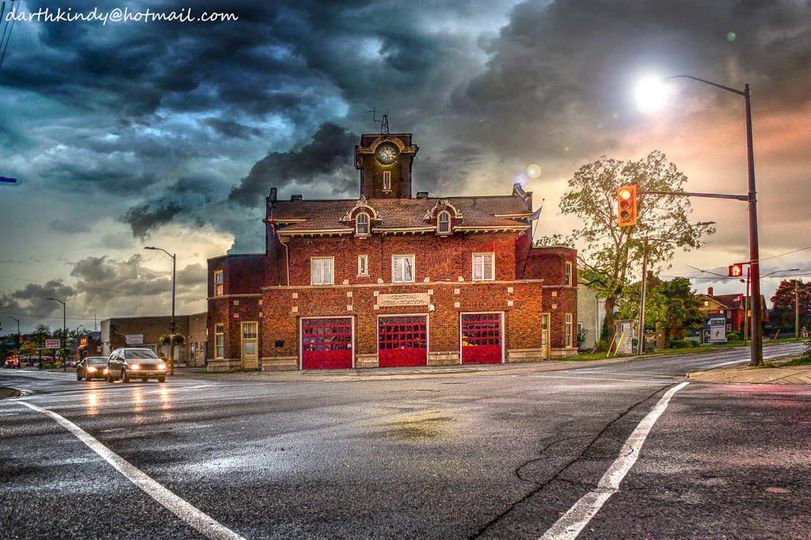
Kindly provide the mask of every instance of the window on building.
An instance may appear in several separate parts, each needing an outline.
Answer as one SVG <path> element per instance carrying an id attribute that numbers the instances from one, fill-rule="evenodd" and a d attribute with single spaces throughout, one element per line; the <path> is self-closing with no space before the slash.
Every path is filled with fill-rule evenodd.
<path id="1" fill-rule="evenodd" d="M 565 318 L 564 322 L 565 326 L 565 347 L 569 348 L 573 346 L 573 318 L 572 313 L 565 313 Z"/>
<path id="2" fill-rule="evenodd" d="M 334 259 L 331 257 L 313 257 L 311 260 L 311 285 L 329 285 L 333 284 L 333 267 Z"/>
<path id="3" fill-rule="evenodd" d="M 224 358 L 224 324 L 215 324 L 215 358 L 220 359 Z"/>
<path id="4" fill-rule="evenodd" d="M 565 265 L 564 284 L 568 286 L 573 286 L 573 265 L 571 261 L 565 261 Z"/>
<path id="5" fill-rule="evenodd" d="M 222 296 L 224 293 L 224 275 L 223 270 L 216 270 L 214 273 L 214 296 Z"/>
<path id="6" fill-rule="evenodd" d="M 356 235 L 368 235 L 370 230 L 370 223 L 369 216 L 366 212 L 362 212 L 357 215 L 356 220 Z"/>
<path id="7" fill-rule="evenodd" d="M 386 170 L 388 171 L 383 171 L 383 191 L 390 191 L 391 189 L 391 171 Z"/>
<path id="8" fill-rule="evenodd" d="M 438 213 L 437 230 L 438 234 L 449 234 L 451 231 L 451 219 L 450 212 L 446 211 L 442 211 Z"/>
<path id="9" fill-rule="evenodd" d="M 368 276 L 368 255 L 358 255 L 358 276 Z"/>
<path id="10" fill-rule="evenodd" d="M 401 282 L 414 282 L 414 255 L 394 255 L 392 258 L 392 281 L 396 283 Z"/>
<path id="11" fill-rule="evenodd" d="M 473 262 L 473 280 L 494 280 L 495 268 L 495 258 L 493 253 L 474 253 L 472 258 Z"/>

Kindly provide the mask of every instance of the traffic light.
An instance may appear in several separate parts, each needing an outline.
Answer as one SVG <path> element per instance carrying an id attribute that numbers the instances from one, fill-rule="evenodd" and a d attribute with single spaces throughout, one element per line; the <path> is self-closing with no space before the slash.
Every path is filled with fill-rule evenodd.
<path id="1" fill-rule="evenodd" d="M 742 277 L 743 275 L 743 264 L 737 263 L 739 264 L 734 264 L 729 266 L 729 277 Z"/>
<path id="2" fill-rule="evenodd" d="M 618 223 L 620 227 L 627 227 L 637 225 L 637 187 L 634 183 L 619 188 L 618 193 Z"/>

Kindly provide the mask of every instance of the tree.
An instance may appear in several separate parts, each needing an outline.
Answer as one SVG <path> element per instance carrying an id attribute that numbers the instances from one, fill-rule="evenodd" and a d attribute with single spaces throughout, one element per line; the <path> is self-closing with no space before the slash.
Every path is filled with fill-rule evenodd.
<path id="1" fill-rule="evenodd" d="M 809 315 L 811 315 L 811 282 L 805 283 L 800 280 L 791 279 L 793 280 L 782 280 L 771 300 L 773 304 L 773 309 L 778 319 L 776 322 L 782 326 L 788 326 L 793 327 L 795 320 L 795 288 L 798 288 L 799 295 L 800 317 L 800 326 L 809 324 Z"/>
<path id="2" fill-rule="evenodd" d="M 649 292 L 646 302 L 646 324 L 653 325 L 664 334 L 665 347 L 673 339 L 683 338 L 683 331 L 687 328 L 696 328 L 704 321 L 699 309 L 700 303 L 692 291 L 689 279 L 683 278 L 675 278 L 670 281 L 662 281 Z"/>
<path id="3" fill-rule="evenodd" d="M 615 332 L 614 310 L 619 298 L 641 264 L 643 237 L 658 240 L 648 244 L 650 270 L 661 268 L 670 261 L 676 248 L 688 250 L 697 249 L 705 243 L 704 237 L 715 232 L 709 224 L 691 223 L 688 218 L 692 210 L 688 197 L 645 195 L 644 191 L 681 192 L 687 179 L 659 150 L 638 161 L 621 161 L 605 157 L 581 167 L 568 181 L 568 190 L 562 197 L 560 207 L 562 213 L 577 216 L 583 224 L 566 239 L 567 244 L 584 246 L 579 252 L 580 266 L 600 277 L 594 283 L 601 297 L 605 299 L 605 318 L 610 336 Z M 617 223 L 617 192 L 620 186 L 635 182 L 640 190 L 638 209 L 638 225 L 620 229 Z"/>

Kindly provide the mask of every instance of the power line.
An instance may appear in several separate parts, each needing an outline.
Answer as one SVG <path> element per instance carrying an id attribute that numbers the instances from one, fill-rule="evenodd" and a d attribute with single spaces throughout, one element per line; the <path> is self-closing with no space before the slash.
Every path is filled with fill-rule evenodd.
<path id="1" fill-rule="evenodd" d="M 9 22 L 7 22 L 3 32 L 3 38 L 5 38 L 5 43 L 4 47 L 1 39 L 0 42 L 0 50 L 2 50 L 2 53 L 0 53 L 0 68 L 2 68 L 3 62 L 7 52 L 10 40 L 14 25 L 16 21 L 16 16 Z M 9 13 L 14 10 L 14 0 L 11 0 L 10 4 Z M 8 34 L 6 37 L 6 28 L 8 30 Z M 5 5 L 5 2 L 2 3 Z"/>

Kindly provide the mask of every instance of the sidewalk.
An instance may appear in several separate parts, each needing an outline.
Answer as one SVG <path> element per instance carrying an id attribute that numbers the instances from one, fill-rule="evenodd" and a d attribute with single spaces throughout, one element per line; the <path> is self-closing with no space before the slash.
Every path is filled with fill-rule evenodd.
<path id="1" fill-rule="evenodd" d="M 789 362 L 791 358 L 774 361 L 775 367 L 754 367 L 747 365 L 742 365 L 716 369 L 711 371 L 695 372 L 688 374 L 688 379 L 693 382 L 731 384 L 800 384 L 811 385 L 811 365 L 789 366 L 783 365 Z"/>
<path id="2" fill-rule="evenodd" d="M 455 376 L 476 376 L 509 375 L 521 373 L 534 373 L 582 368 L 623 363 L 635 361 L 638 357 L 629 356 L 597 360 L 569 361 L 551 360 L 528 363 L 466 366 L 459 365 L 428 367 L 325 370 L 291 371 L 206 372 L 204 368 L 176 368 L 175 376 L 204 379 L 208 378 L 227 381 L 284 382 L 289 381 L 331 382 L 352 381 L 394 380 L 421 377 L 431 378 Z"/>

